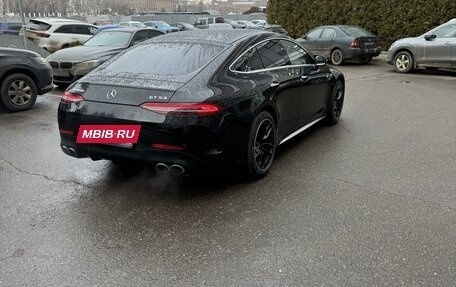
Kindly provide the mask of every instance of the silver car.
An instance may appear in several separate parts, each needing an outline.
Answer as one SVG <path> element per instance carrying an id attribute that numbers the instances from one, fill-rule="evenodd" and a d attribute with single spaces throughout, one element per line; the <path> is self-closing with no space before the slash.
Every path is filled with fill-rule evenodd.
<path id="1" fill-rule="evenodd" d="M 456 68 L 456 18 L 441 25 L 418 37 L 401 39 L 394 42 L 388 50 L 387 63 L 393 65 L 397 72 L 406 73 L 411 71 L 416 68 L 422 67 L 429 68 Z"/>

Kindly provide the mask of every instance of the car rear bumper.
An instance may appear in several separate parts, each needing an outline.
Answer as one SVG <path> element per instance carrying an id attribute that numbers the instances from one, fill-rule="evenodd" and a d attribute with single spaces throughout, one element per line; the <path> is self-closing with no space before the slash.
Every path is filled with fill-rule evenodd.
<path id="1" fill-rule="evenodd" d="M 207 118 L 199 122 L 197 120 L 185 119 L 173 121 L 172 126 L 166 123 L 138 122 L 108 118 L 97 116 L 83 116 L 70 112 L 64 111 L 59 108 L 58 117 L 62 150 L 68 155 L 79 158 L 89 157 L 95 160 L 103 159 L 107 160 L 132 161 L 154 166 L 158 163 L 164 163 L 169 166 L 176 164 L 183 166 L 187 170 L 191 171 L 214 167 L 227 167 L 239 165 L 246 159 L 245 154 L 247 150 L 247 142 L 251 123 L 236 120 L 226 115 L 211 119 Z M 130 147 L 123 147 L 104 144 L 76 144 L 77 134 L 81 124 L 141 124 L 141 129 L 138 142 Z M 156 143 L 180 147 L 180 151 L 154 147 Z M 67 152 L 70 148 L 75 153 Z"/>
<path id="2" fill-rule="evenodd" d="M 374 48 L 370 48 L 366 49 L 358 48 L 353 48 L 347 49 L 347 50 L 344 55 L 344 57 L 348 60 L 352 59 L 367 58 L 376 57 L 380 55 L 381 51 L 381 47 L 378 47 Z"/>

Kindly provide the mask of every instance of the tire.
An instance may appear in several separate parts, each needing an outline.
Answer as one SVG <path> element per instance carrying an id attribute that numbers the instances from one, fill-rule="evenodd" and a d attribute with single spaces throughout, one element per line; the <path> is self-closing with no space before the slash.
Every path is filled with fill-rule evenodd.
<path id="1" fill-rule="evenodd" d="M 246 163 L 249 176 L 253 179 L 258 179 L 264 177 L 270 169 L 275 155 L 276 147 L 276 126 L 273 118 L 269 112 L 263 110 L 255 119 L 250 130 L 248 144 L 247 161 Z"/>
<path id="2" fill-rule="evenodd" d="M 344 102 L 344 95 L 345 93 L 344 86 L 343 82 L 338 80 L 335 85 L 328 100 L 326 119 L 327 124 L 332 125 L 333 125 L 337 124 L 341 116 L 342 111 Z"/>
<path id="3" fill-rule="evenodd" d="M 342 64 L 344 60 L 343 54 L 341 50 L 337 48 L 332 51 L 330 57 L 331 55 L 331 60 L 332 64 L 338 66 Z"/>
<path id="4" fill-rule="evenodd" d="M 396 72 L 403 73 L 407 73 L 413 70 L 414 66 L 414 59 L 411 53 L 407 51 L 402 51 L 398 53 L 395 55 L 393 63 Z"/>
<path id="5" fill-rule="evenodd" d="M 16 73 L 18 74 L 13 74 L 5 78 L 0 88 L 0 100 L 4 107 L 9 110 L 13 112 L 23 111 L 29 109 L 35 104 L 37 97 L 37 89 L 35 83 L 28 75 L 22 74 Z"/>

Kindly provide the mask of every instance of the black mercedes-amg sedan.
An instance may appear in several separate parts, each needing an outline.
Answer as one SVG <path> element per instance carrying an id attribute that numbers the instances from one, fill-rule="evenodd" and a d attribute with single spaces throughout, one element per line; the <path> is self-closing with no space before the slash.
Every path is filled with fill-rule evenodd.
<path id="1" fill-rule="evenodd" d="M 161 171 L 169 171 L 179 174 L 189 174 L 198 170 L 211 168 L 242 167 L 255 179 L 264 176 L 271 166 L 277 146 L 287 141 L 313 125 L 323 120 L 330 124 L 337 123 L 341 115 L 344 99 L 344 77 L 342 73 L 327 66 L 325 57 L 312 56 L 289 37 L 264 31 L 246 29 L 242 30 L 196 30 L 166 35 L 143 42 L 110 60 L 70 86 L 62 97 L 58 110 L 58 119 L 63 153 L 79 158 L 89 157 L 94 160 L 107 159 L 119 164 L 137 161 L 154 166 Z"/>

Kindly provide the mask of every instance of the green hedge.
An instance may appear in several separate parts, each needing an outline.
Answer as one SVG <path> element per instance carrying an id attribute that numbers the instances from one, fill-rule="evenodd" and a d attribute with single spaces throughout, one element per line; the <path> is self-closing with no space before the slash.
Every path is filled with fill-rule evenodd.
<path id="1" fill-rule="evenodd" d="M 456 0 L 384 0 L 380 1 L 358 0 L 343 0 L 339 1 L 331 0 L 269 0 L 267 10 L 268 22 L 280 24 L 295 38 L 304 34 L 315 27 L 323 25 L 346 24 L 358 25 L 382 37 L 385 50 L 391 43 L 400 38 L 421 35 L 430 29 L 456 17 Z"/>

